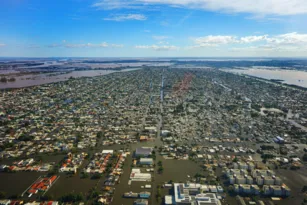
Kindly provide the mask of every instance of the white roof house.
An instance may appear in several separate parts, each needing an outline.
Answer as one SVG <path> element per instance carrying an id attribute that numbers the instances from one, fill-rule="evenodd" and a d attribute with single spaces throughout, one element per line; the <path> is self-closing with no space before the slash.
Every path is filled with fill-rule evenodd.
<path id="1" fill-rule="evenodd" d="M 104 150 L 103 149 L 102 154 L 113 154 L 114 150 Z"/>

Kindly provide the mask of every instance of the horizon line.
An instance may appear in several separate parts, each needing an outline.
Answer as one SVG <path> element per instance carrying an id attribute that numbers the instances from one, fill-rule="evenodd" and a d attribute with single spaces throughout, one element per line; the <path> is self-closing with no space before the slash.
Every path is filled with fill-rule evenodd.
<path id="1" fill-rule="evenodd" d="M 0 56 L 0 58 L 129 58 L 133 59 L 142 58 L 166 58 L 164 59 L 171 58 L 264 58 L 268 59 L 277 58 L 306 58 L 307 60 L 307 56 L 292 57 L 290 56 L 286 57 L 276 56 L 272 57 L 258 56 L 247 56 L 243 57 L 237 56 L 239 57 L 231 56 L 180 56 L 162 57 L 128 57 L 124 56 L 118 57 L 87 57 L 79 56 L 73 57 L 69 56 L 61 57 L 57 56 L 41 57 L 35 57 L 17 56 Z"/>

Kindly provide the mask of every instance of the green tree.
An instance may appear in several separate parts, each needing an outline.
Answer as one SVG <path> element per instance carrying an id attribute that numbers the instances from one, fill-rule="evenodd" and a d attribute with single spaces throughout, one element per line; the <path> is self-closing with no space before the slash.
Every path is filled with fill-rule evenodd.
<path id="1" fill-rule="evenodd" d="M 162 161 L 160 161 L 162 160 L 158 161 L 158 166 L 162 166 Z"/>
<path id="2" fill-rule="evenodd" d="M 100 131 L 98 132 L 96 137 L 99 139 L 103 137 L 103 133 L 104 132 Z"/>
<path id="3" fill-rule="evenodd" d="M 61 197 L 60 200 L 62 202 L 76 202 L 83 201 L 84 199 L 84 197 L 82 193 L 71 193 L 67 194 Z"/>
<path id="4" fill-rule="evenodd" d="M 89 177 L 88 173 L 84 172 L 83 172 L 81 176 L 81 178 L 88 178 Z"/>
<path id="5" fill-rule="evenodd" d="M 89 195 L 89 198 L 94 199 L 96 198 L 100 195 L 99 190 L 98 192 L 96 188 L 92 188 Z"/>
<path id="6" fill-rule="evenodd" d="M 94 173 L 96 174 L 92 174 L 94 175 L 90 178 L 95 179 L 100 179 L 101 178 L 101 174 L 99 173 Z"/>
<path id="7" fill-rule="evenodd" d="M 82 135 L 79 131 L 76 135 L 76 143 L 80 142 L 82 138 Z"/>
<path id="8" fill-rule="evenodd" d="M 82 193 L 78 193 L 76 196 L 76 201 L 83 201 L 84 199 L 84 197 Z"/>
<path id="9" fill-rule="evenodd" d="M 160 202 L 161 200 L 162 192 L 160 187 L 158 184 L 157 188 L 157 192 L 156 197 L 157 202 Z"/>
<path id="10" fill-rule="evenodd" d="M 0 82 L 7 82 L 9 80 L 5 77 L 1 77 L 0 80 Z"/>
<path id="11" fill-rule="evenodd" d="M 204 177 L 205 176 L 199 173 L 197 173 L 193 176 L 196 178 Z"/>
<path id="12" fill-rule="evenodd" d="M 158 169 L 159 174 L 160 173 L 163 173 L 164 169 L 161 165 Z"/>
<path id="13" fill-rule="evenodd" d="M 53 198 L 53 196 L 51 195 L 43 195 L 45 196 L 41 196 L 40 199 L 41 200 L 46 201 L 54 199 Z"/>

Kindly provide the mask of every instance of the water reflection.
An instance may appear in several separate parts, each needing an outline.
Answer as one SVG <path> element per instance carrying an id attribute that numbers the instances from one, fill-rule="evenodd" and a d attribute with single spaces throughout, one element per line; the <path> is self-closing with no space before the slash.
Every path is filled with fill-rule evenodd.
<path id="1" fill-rule="evenodd" d="M 133 69 L 125 69 L 120 71 L 110 70 L 95 70 L 77 71 L 73 71 L 65 73 L 61 72 L 62 73 L 57 73 L 41 74 L 17 76 L 15 77 L 16 81 L 12 82 L 0 83 L 0 89 L 11 88 L 17 88 L 33 86 L 38 85 L 51 83 L 63 81 L 67 80 L 71 77 L 77 78 L 84 77 L 92 77 L 96 76 L 105 75 L 116 72 L 125 72 L 139 69 L 137 68 Z"/>
<path id="2" fill-rule="evenodd" d="M 274 69 L 276 70 L 268 69 L 257 69 L 253 68 L 249 69 L 245 69 L 223 69 L 223 71 L 231 72 L 240 74 L 244 74 L 262 78 L 267 79 L 276 79 L 281 80 L 284 82 L 283 83 L 295 85 L 303 87 L 307 87 L 307 72 L 294 70 L 290 70 Z"/>

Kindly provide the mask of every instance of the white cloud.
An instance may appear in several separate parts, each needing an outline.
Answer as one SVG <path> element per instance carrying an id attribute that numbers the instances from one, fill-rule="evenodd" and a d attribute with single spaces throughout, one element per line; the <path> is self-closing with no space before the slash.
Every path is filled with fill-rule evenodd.
<path id="1" fill-rule="evenodd" d="M 299 34 L 295 32 L 294 33 L 290 33 L 278 35 L 270 37 L 269 35 L 251 36 L 246 36 L 238 38 L 237 36 L 225 35 L 215 35 L 217 36 L 210 35 L 202 37 L 198 37 L 193 39 L 194 43 L 199 47 L 208 47 L 224 45 L 229 44 L 235 44 L 239 43 L 244 44 L 248 44 L 260 42 L 264 42 L 272 44 L 290 44 L 307 43 L 307 34 Z"/>
<path id="2" fill-rule="evenodd" d="M 134 20 L 143 21 L 147 19 L 147 17 L 145 15 L 141 14 L 121 14 L 119 15 L 115 15 L 111 17 L 104 18 L 104 20 L 109 21 L 121 21 Z"/>
<path id="3" fill-rule="evenodd" d="M 264 36 L 251 36 L 241 37 L 240 39 L 241 43 L 251 43 L 265 40 L 267 39 L 267 35 L 262 35 Z"/>
<path id="4" fill-rule="evenodd" d="M 0 47 L 2 47 L 6 46 L 6 44 L 0 43 Z"/>
<path id="5" fill-rule="evenodd" d="M 102 43 L 98 44 L 87 43 L 85 44 L 73 44 L 67 43 L 57 44 L 53 44 L 47 45 L 47 47 L 52 48 L 60 47 L 69 48 L 121 48 L 125 46 L 121 44 L 109 44 L 105 42 Z"/>
<path id="6" fill-rule="evenodd" d="M 246 36 L 240 37 L 228 35 L 223 36 L 219 35 L 214 36 L 212 35 L 201 37 L 191 39 L 194 41 L 194 45 L 186 48 L 191 49 L 209 47 L 228 46 L 228 49 L 232 51 L 274 51 L 278 52 L 283 51 L 295 51 L 306 50 L 307 46 L 307 34 L 300 34 L 296 32 L 292 32 L 294 33 L 289 33 L 271 36 L 267 35 L 251 36 Z M 239 47 L 231 47 L 235 45 L 239 45 Z"/>
<path id="7" fill-rule="evenodd" d="M 246 51 L 251 51 L 257 49 L 257 47 L 255 46 L 250 46 L 246 47 L 235 47 L 228 49 L 231 51 L 237 52 Z"/>
<path id="8" fill-rule="evenodd" d="M 296 52 L 299 50 L 299 52 L 303 52 L 307 51 L 307 47 L 289 46 L 282 46 L 264 45 L 261 45 L 259 46 L 238 47 L 234 47 L 229 49 L 230 51 L 237 52 L 256 52 L 260 53 L 263 52 L 270 52 L 274 53 L 283 52 L 289 52 L 289 54 L 293 54 L 291 53 Z"/>
<path id="9" fill-rule="evenodd" d="M 234 47 L 229 49 L 230 51 L 239 52 L 245 52 L 243 51 L 250 52 L 259 52 L 264 51 L 262 52 L 275 51 L 275 53 L 278 49 L 275 47 L 270 46 L 266 45 L 261 45 L 263 46 L 255 46 L 239 47 Z"/>
<path id="10" fill-rule="evenodd" d="M 210 35 L 208 36 L 195 38 L 194 41 L 197 45 L 211 46 L 227 44 L 233 43 L 237 43 L 238 41 L 236 37 L 234 36 L 226 36 L 220 35 L 212 36 L 214 35 Z"/>
<path id="11" fill-rule="evenodd" d="M 139 9 L 144 7 L 143 4 L 143 2 L 139 2 L 134 0 L 99 0 L 91 6 L 95 7 L 99 9 L 106 10 L 121 9 L 125 8 L 126 9 Z"/>
<path id="12" fill-rule="evenodd" d="M 274 44 L 306 44 L 307 42 L 307 34 L 299 34 L 296 32 L 292 32 L 294 33 L 288 33 L 275 36 L 271 38 L 268 38 L 268 42 Z"/>
<path id="13" fill-rule="evenodd" d="M 160 44 L 167 45 L 170 43 L 166 41 L 159 41 L 158 44 L 162 45 Z"/>
<path id="14" fill-rule="evenodd" d="M 85 47 L 90 48 L 105 48 L 110 46 L 105 42 L 104 42 L 100 44 L 94 44 L 90 43 L 84 44 L 65 44 L 64 47 L 69 48 L 87 48 Z"/>
<path id="15" fill-rule="evenodd" d="M 300 34 L 296 32 L 292 32 L 294 33 L 289 33 L 277 35 L 273 36 L 265 35 L 260 38 L 260 36 L 253 38 L 246 38 L 251 40 L 249 41 L 245 40 L 241 42 L 244 43 L 252 43 L 256 41 L 264 41 L 264 44 L 250 46 L 244 47 L 234 47 L 229 49 L 232 51 L 248 51 L 259 52 L 264 51 L 269 52 L 267 51 L 278 52 L 298 52 L 296 51 L 302 52 L 307 50 L 307 34 Z M 241 38 L 242 39 L 245 37 Z"/>
<path id="16" fill-rule="evenodd" d="M 99 0 L 91 6 L 104 10 L 119 9 L 139 9 L 150 6 L 155 5 L 165 5 L 195 9 L 200 9 L 212 11 L 218 11 L 230 13 L 247 13 L 259 15 L 286 15 L 307 14 L 307 5 L 306 0 Z"/>
<path id="17" fill-rule="evenodd" d="M 162 41 L 167 39 L 171 37 L 165 36 L 152 36 L 153 39 L 158 41 Z"/>
<path id="18" fill-rule="evenodd" d="M 65 44 L 64 47 L 69 48 L 81 48 L 90 47 L 94 47 L 94 45 L 90 43 L 86 43 L 88 44 Z"/>
<path id="19" fill-rule="evenodd" d="M 47 45 L 47 47 L 52 48 L 62 47 L 67 48 L 122 48 L 125 46 L 122 44 L 109 44 L 106 42 L 104 42 L 96 44 L 91 43 L 81 44 L 76 44 L 66 43 L 66 41 L 61 41 L 64 43 L 56 44 L 51 44 Z"/>
<path id="20" fill-rule="evenodd" d="M 135 46 L 135 48 L 140 49 L 152 49 L 158 51 L 163 51 L 178 50 L 179 48 L 179 47 L 171 45 L 160 45 L 162 46 L 154 45 L 139 45 Z"/>
<path id="21" fill-rule="evenodd" d="M 216 44 L 204 43 L 199 43 L 201 44 L 197 44 L 193 46 L 188 46 L 187 49 L 204 48 L 207 47 L 215 47 L 219 46 Z"/>

